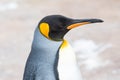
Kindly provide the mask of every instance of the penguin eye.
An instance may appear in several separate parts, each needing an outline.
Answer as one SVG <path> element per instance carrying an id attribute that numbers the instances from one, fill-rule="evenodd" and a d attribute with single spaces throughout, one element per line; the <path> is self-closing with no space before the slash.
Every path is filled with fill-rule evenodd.
<path id="1" fill-rule="evenodd" d="M 56 27 L 52 30 L 55 31 L 60 31 L 64 29 L 62 25 L 59 25 L 55 26 Z"/>
<path id="2" fill-rule="evenodd" d="M 66 25 L 62 23 L 61 22 L 58 26 L 57 24 L 57 29 L 58 31 L 62 31 L 66 30 Z"/>
<path id="3" fill-rule="evenodd" d="M 64 27 L 62 23 L 56 23 L 58 24 L 54 24 L 52 28 L 53 31 L 57 31 L 65 29 L 64 28 Z"/>
<path id="4" fill-rule="evenodd" d="M 67 19 L 63 17 L 64 18 L 60 18 L 59 21 L 60 22 L 62 22 L 60 24 L 62 28 L 64 28 L 68 25 L 65 25 L 69 23 L 67 22 L 71 22 L 71 19 L 68 19 L 67 17 Z"/>

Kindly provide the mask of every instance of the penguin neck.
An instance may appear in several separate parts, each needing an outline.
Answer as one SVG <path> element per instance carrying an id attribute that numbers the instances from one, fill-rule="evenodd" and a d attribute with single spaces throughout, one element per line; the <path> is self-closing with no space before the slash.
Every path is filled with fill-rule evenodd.
<path id="1" fill-rule="evenodd" d="M 33 43 L 32 46 L 32 50 L 30 51 L 34 51 L 30 53 L 33 54 L 34 54 L 35 58 L 34 61 L 35 61 L 39 62 L 37 64 L 41 64 L 43 65 L 38 67 L 46 67 L 42 69 L 45 69 L 46 72 L 45 74 L 48 74 L 48 73 L 46 70 L 50 71 L 48 70 L 50 70 L 51 74 L 49 74 L 51 76 L 52 72 L 56 78 L 56 80 L 59 80 L 58 77 L 59 79 L 58 74 L 58 69 L 57 71 L 59 56 L 59 49 L 61 46 L 63 42 L 64 41 L 53 41 L 48 39 L 41 34 L 38 28 L 36 28 L 34 35 Z M 47 68 L 47 63 L 49 65 Z M 34 63 L 36 64 L 36 62 Z M 42 75 L 42 72 L 41 73 Z"/>

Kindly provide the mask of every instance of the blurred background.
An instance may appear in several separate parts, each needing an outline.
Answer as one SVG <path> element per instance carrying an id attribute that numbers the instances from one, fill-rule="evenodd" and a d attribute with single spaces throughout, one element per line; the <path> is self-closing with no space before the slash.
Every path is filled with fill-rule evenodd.
<path id="1" fill-rule="evenodd" d="M 76 53 L 77 58 L 82 75 L 84 79 L 85 80 L 120 80 L 120 27 L 120 0 L 67 0 L 0 0 L 0 80 L 22 80 L 23 72 L 26 60 L 28 55 L 30 51 L 34 30 L 38 23 L 44 16 L 54 14 L 60 14 L 68 17 L 75 18 L 99 18 L 104 20 L 104 23 L 97 24 L 93 24 L 85 25 L 81 27 L 71 30 L 65 37 L 70 43 L 73 47 Z"/>

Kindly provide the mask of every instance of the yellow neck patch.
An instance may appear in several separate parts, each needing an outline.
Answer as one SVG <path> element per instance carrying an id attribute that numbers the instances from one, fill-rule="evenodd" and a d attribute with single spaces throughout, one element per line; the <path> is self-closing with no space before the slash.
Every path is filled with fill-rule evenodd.
<path id="1" fill-rule="evenodd" d="M 45 37 L 49 39 L 49 24 L 45 23 L 41 23 L 39 26 L 40 31 Z"/>
<path id="2" fill-rule="evenodd" d="M 67 47 L 68 45 L 68 44 L 67 40 L 64 40 L 61 46 L 61 49 L 63 49 Z"/>

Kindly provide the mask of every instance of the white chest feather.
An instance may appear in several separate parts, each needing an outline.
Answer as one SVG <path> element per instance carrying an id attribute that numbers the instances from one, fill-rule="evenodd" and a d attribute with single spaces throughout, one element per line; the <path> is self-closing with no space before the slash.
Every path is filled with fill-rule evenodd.
<path id="1" fill-rule="evenodd" d="M 68 41 L 64 41 L 63 44 L 60 49 L 59 54 L 58 70 L 60 80 L 82 80 L 81 76 L 80 71 L 77 64 L 75 54 L 72 49 L 72 47 L 66 42 Z"/>

